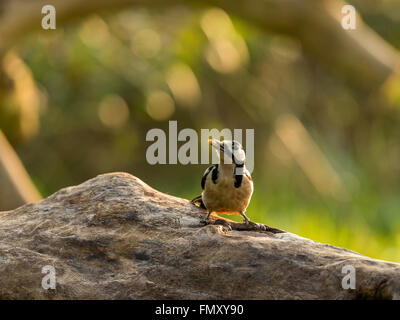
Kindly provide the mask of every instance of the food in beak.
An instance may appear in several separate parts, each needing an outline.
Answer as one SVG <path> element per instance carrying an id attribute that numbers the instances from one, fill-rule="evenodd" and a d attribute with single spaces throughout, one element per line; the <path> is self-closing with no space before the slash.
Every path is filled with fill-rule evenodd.
<path id="1" fill-rule="evenodd" d="M 224 151 L 224 147 L 223 142 L 222 144 L 219 140 L 213 139 L 209 139 L 208 141 L 210 145 L 211 145 L 218 150 L 220 150 L 222 152 Z"/>

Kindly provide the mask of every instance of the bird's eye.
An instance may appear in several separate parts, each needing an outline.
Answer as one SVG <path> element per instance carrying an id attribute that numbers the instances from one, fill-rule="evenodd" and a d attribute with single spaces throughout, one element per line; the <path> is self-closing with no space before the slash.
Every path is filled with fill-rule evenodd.
<path id="1" fill-rule="evenodd" d="M 239 149 L 239 144 L 237 142 L 233 141 L 232 144 L 232 149 L 235 150 Z"/>

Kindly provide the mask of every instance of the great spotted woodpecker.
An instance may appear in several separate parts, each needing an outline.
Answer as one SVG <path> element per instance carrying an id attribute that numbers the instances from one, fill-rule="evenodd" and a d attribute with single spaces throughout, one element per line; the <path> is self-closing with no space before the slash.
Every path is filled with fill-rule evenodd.
<path id="1" fill-rule="evenodd" d="M 209 221 L 209 217 L 212 212 L 217 212 L 227 214 L 238 214 L 242 215 L 246 223 L 250 222 L 245 213 L 250 201 L 253 191 L 253 182 L 249 172 L 245 166 L 245 152 L 241 144 L 236 141 L 225 140 L 221 141 L 214 139 L 210 139 L 209 144 L 216 149 L 221 163 L 208 167 L 201 180 L 201 186 L 203 190 L 202 194 L 192 200 L 192 203 L 206 209 L 208 213 L 205 222 Z"/>

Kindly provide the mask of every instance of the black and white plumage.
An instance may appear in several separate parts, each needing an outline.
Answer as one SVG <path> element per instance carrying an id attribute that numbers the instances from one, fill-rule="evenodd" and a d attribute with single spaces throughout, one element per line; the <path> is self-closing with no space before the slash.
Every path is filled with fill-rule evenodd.
<path id="1" fill-rule="evenodd" d="M 209 143 L 216 149 L 220 159 L 220 163 L 209 167 L 205 172 L 201 181 L 201 186 L 203 190 L 201 195 L 191 201 L 208 211 L 207 220 L 212 212 L 218 212 L 228 214 L 239 214 L 243 216 L 246 222 L 250 221 L 245 214 L 247 208 L 250 201 L 253 190 L 253 182 L 249 173 L 245 166 L 245 153 L 240 143 L 236 141 L 226 140 L 221 141 L 214 139 L 210 139 Z"/>

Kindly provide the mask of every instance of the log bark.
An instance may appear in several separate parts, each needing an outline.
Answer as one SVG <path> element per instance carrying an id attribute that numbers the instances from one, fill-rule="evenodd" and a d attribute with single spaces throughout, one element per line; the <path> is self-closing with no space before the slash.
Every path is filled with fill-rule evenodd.
<path id="1" fill-rule="evenodd" d="M 63 189 L 38 203 L 25 205 L 15 210 L 0 213 L 0 299 L 378 299 L 400 299 L 400 264 L 368 258 L 352 251 L 313 241 L 288 232 L 274 233 L 263 231 L 230 230 L 228 219 L 224 225 L 202 225 L 205 212 L 188 201 L 156 191 L 137 178 L 125 173 L 112 173 L 98 176 L 80 185 Z M 346 265 L 352 265 L 356 271 L 356 290 L 342 289 L 342 267 Z M 48 265 L 55 267 L 56 289 L 42 289 L 42 268 Z"/>

